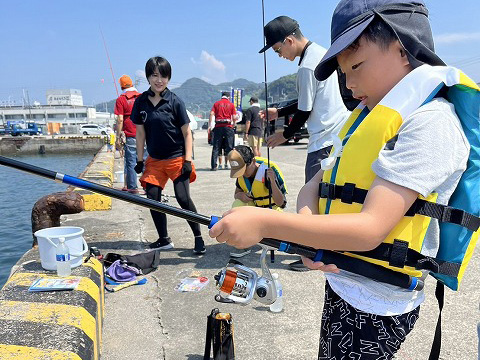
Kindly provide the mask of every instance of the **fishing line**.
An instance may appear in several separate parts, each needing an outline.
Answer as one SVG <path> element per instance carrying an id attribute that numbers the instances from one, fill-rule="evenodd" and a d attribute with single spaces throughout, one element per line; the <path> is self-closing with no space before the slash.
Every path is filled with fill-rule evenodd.
<path id="1" fill-rule="evenodd" d="M 265 142 L 270 135 L 270 126 L 268 108 L 268 95 L 267 72 L 267 68 L 266 51 L 263 52 L 264 70 L 265 97 L 266 111 L 265 109 L 266 119 L 266 124 L 264 132 L 264 138 Z M 262 16 L 263 38 L 263 46 L 266 46 L 265 23 L 265 11 L 264 0 L 262 0 Z M 272 209 L 272 194 L 273 184 L 269 181 L 270 186 L 268 187 L 269 195 L 269 208 Z M 267 144 L 267 167 L 270 168 L 270 148 Z M 270 260 L 272 264 L 275 260 L 274 257 L 274 253 L 273 249 L 270 253 Z M 267 182 L 267 177 L 265 173 L 265 182 Z"/>

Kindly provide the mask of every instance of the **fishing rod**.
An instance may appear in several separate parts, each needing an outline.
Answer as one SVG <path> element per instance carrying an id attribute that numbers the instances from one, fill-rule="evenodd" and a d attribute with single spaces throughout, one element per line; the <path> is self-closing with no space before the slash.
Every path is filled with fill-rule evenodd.
<path id="1" fill-rule="evenodd" d="M 264 74 L 265 96 L 265 103 L 266 108 L 265 112 L 266 120 L 266 125 L 264 131 L 264 139 L 266 140 L 270 135 L 270 126 L 268 110 L 268 92 L 267 71 L 267 67 L 266 52 L 263 52 Z M 263 34 L 262 38 L 264 47 L 266 45 L 265 24 L 265 9 L 264 0 L 262 0 L 262 24 Z M 265 184 L 270 184 L 267 186 L 269 194 L 268 201 L 269 199 L 269 208 L 272 209 L 272 200 L 273 184 L 267 179 L 267 175 L 265 172 Z M 267 167 L 270 168 L 270 148 L 271 147 L 267 146 Z M 270 253 L 270 260 L 273 264 L 275 260 L 274 252 L 273 249 Z"/>
<path id="2" fill-rule="evenodd" d="M 192 211 L 182 209 L 153 200 L 110 188 L 102 185 L 93 183 L 86 180 L 39 167 L 2 156 L 0 156 L 0 164 L 12 168 L 26 172 L 58 182 L 91 191 L 167 214 L 204 225 L 212 228 L 221 218 L 217 216 L 210 216 L 202 215 Z M 320 250 L 305 246 L 274 239 L 263 238 L 260 243 L 290 254 L 297 254 L 311 259 L 316 262 L 321 261 L 327 264 L 335 264 L 338 268 L 365 276 L 381 282 L 392 284 L 410 290 L 422 290 L 424 284 L 423 279 L 414 277 L 348 256 L 338 252 L 327 250 Z"/>
<path id="3" fill-rule="evenodd" d="M 117 96 L 118 98 L 119 94 L 118 89 L 114 74 L 112 65 L 110 59 L 107 47 L 103 33 L 103 32 L 100 26 L 99 27 L 102 38 L 105 50 L 110 68 Z"/>

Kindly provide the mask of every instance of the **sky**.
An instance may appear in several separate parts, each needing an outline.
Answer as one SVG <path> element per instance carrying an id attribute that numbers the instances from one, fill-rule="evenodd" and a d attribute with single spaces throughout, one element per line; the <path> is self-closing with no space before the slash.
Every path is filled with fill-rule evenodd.
<path id="1" fill-rule="evenodd" d="M 46 103 L 46 90 L 51 89 L 81 89 L 85 105 L 92 105 L 117 98 L 115 84 L 121 75 L 127 74 L 137 81 L 139 90 L 143 92 L 147 88 L 144 72 L 145 62 L 152 56 L 159 55 L 168 59 L 172 66 L 171 88 L 175 87 L 194 76 L 214 84 L 241 78 L 259 83 L 265 81 L 263 55 L 257 53 L 263 45 L 262 18 L 262 0 L 221 1 L 214 0 L 130 1 L 100 1 L 96 0 L 68 1 L 51 0 L 47 1 L 14 1 L 0 0 L 0 26 L 2 54 L 0 58 L 0 73 L 2 81 L 0 88 L 0 105 L 9 103 L 22 104 L 24 93 L 28 95 L 30 102 Z M 476 82 L 480 82 L 480 33 L 478 0 L 426 0 L 436 45 L 436 51 L 446 63 L 460 68 Z M 304 35 L 309 39 L 325 47 L 329 47 L 331 16 L 338 0 L 264 0 L 266 22 L 280 15 L 287 15 L 297 20 Z M 266 57 L 268 82 L 296 72 L 298 63 L 282 59 L 270 50 Z M 113 79 L 104 44 L 104 38 L 115 80 Z"/>

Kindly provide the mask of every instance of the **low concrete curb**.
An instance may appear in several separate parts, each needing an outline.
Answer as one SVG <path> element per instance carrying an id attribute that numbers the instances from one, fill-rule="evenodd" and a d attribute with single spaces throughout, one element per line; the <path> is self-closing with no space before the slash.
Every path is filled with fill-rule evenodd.
<path id="1" fill-rule="evenodd" d="M 97 259 L 91 259 L 86 263 L 72 270 L 72 274 L 69 278 L 81 278 L 80 282 L 74 291 L 29 292 L 28 288 L 37 278 L 55 278 L 54 274 L 42 269 L 39 261 L 33 260 L 21 264 L 11 276 L 0 292 L 0 326 L 2 333 L 0 340 L 0 359 L 68 359 L 95 360 L 100 358 L 100 348 L 102 336 L 102 326 L 104 314 L 104 297 L 103 266 Z M 36 252 L 38 257 L 38 250 L 30 250 L 31 255 Z"/>

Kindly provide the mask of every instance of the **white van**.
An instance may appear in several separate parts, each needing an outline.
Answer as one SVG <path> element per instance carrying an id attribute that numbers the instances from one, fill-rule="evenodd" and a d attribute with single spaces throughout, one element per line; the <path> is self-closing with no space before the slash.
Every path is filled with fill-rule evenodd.
<path id="1" fill-rule="evenodd" d="M 85 124 L 80 127 L 80 133 L 84 135 L 106 135 L 107 133 L 107 129 L 105 126 L 96 124 Z"/>

